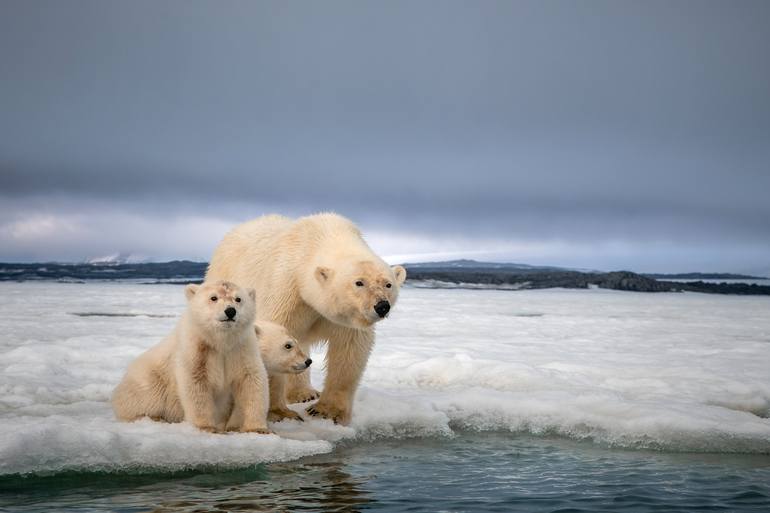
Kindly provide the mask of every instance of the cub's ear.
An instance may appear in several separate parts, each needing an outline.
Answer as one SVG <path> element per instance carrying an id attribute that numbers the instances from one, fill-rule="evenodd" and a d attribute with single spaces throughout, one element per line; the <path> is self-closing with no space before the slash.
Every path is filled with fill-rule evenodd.
<path id="1" fill-rule="evenodd" d="M 249 288 L 248 290 L 247 288 L 248 294 L 252 300 L 255 300 L 256 298 L 256 292 L 254 288 Z"/>
<path id="2" fill-rule="evenodd" d="M 333 275 L 333 270 L 326 267 L 322 267 L 318 266 L 315 271 L 315 277 L 321 284 L 325 284 Z"/>
<path id="3" fill-rule="evenodd" d="M 406 278 L 406 271 L 404 267 L 400 265 L 396 265 L 391 268 L 395 276 L 397 282 L 399 286 L 403 284 Z"/>
<path id="4" fill-rule="evenodd" d="M 198 290 L 200 286 L 196 284 L 188 284 L 185 288 L 185 295 L 187 300 L 189 301 L 195 295 Z"/>
<path id="5" fill-rule="evenodd" d="M 260 328 L 256 325 L 254 325 L 254 330 L 256 335 L 259 337 L 259 336 L 261 333 L 261 332 Z"/>

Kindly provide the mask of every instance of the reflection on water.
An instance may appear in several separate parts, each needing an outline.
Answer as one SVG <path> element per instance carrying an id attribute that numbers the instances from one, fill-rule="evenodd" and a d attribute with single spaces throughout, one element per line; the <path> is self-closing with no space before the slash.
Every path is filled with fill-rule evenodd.
<path id="1" fill-rule="evenodd" d="M 211 475 L 207 474 L 206 479 L 189 483 L 185 500 L 162 501 L 151 511 L 161 513 L 220 511 L 255 512 L 268 511 L 360 511 L 370 502 L 369 495 L 361 486 L 368 480 L 365 476 L 354 477 L 342 470 L 342 461 L 325 461 L 270 465 L 261 478 L 237 483 L 220 479 L 222 486 L 212 485 L 208 479 Z"/>
<path id="2" fill-rule="evenodd" d="M 0 506 L 32 510 L 82 511 L 90 509 L 94 510 L 173 512 L 236 511 L 244 512 L 297 510 L 338 511 L 357 511 L 369 502 L 368 493 L 362 490 L 360 484 L 366 481 L 365 477 L 356 478 L 343 471 L 339 461 L 269 465 L 269 469 L 263 465 L 247 470 L 211 472 L 190 472 L 156 475 L 68 474 L 43 478 L 17 478 L 3 480 L 0 485 Z"/>
<path id="3" fill-rule="evenodd" d="M 516 436 L 509 433 L 467 433 L 455 438 L 392 440 L 342 445 L 333 453 L 235 471 L 202 470 L 168 474 L 63 474 L 47 477 L 0 479 L 0 509 L 10 511 L 211 512 L 316 511 L 557 511 L 691 511 L 701 509 L 737 511 L 770 511 L 770 455 L 686 454 L 614 450 L 567 440 Z"/>
<path id="4" fill-rule="evenodd" d="M 70 473 L 44 477 L 13 477 L 0 480 L 0 512 L 7 508 L 11 511 L 85 511 L 96 510 L 130 512 L 149 511 L 161 513 L 180 513 L 230 511 L 247 512 L 278 511 L 357 511 L 365 508 L 371 494 L 361 487 L 371 476 L 353 476 L 343 470 L 344 462 L 337 457 L 319 461 L 309 458 L 300 462 L 259 465 L 253 468 L 234 471 L 195 471 L 158 474 L 86 474 Z"/>

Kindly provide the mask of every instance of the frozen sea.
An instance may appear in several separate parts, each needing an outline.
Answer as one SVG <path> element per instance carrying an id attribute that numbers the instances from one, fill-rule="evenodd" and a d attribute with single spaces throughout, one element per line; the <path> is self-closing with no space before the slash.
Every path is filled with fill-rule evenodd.
<path id="1" fill-rule="evenodd" d="M 547 290 L 517 291 L 404 289 L 391 317 L 379 325 L 377 344 L 356 399 L 353 421 L 349 428 L 314 419 L 273 424 L 277 436 L 203 433 L 186 424 L 118 423 L 113 419 L 108 397 L 130 361 L 169 332 L 184 307 L 183 286 L 116 283 L 2 282 L 0 310 L 0 511 L 438 511 L 770 511 L 770 298 L 668 293 L 654 294 L 599 290 Z M 320 388 L 324 375 L 315 367 L 312 381 Z"/>

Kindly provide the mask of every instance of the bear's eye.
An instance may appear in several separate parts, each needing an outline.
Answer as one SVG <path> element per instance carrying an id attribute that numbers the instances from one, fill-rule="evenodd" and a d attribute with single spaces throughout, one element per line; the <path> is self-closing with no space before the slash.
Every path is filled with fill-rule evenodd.
<path id="1" fill-rule="evenodd" d="M 217 299 L 217 296 L 211 296 L 211 301 L 217 301 L 218 297 Z"/>
<path id="2" fill-rule="evenodd" d="M 237 303 L 241 302 L 241 298 L 240 297 L 236 297 L 235 300 L 235 302 L 239 302 Z"/>
<path id="3" fill-rule="evenodd" d="M 291 343 L 287 343 L 284 345 L 285 349 L 289 350 L 293 347 Z"/>
<path id="4" fill-rule="evenodd" d="M 391 283 L 387 283 L 386 286 L 386 288 L 391 288 L 392 286 L 392 284 Z"/>
<path id="5" fill-rule="evenodd" d="M 359 287 L 363 287 L 364 285 L 363 281 L 360 280 L 355 282 L 355 285 Z"/>

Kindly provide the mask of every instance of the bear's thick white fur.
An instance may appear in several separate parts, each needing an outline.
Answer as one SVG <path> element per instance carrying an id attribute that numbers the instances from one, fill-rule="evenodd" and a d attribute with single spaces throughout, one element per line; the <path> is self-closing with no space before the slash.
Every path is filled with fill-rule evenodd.
<path id="1" fill-rule="evenodd" d="M 268 433 L 266 421 L 269 398 L 267 375 L 261 359 L 254 327 L 255 315 L 255 290 L 243 289 L 227 281 L 210 281 L 200 285 L 188 285 L 185 289 L 188 307 L 172 332 L 158 344 L 141 355 L 131 363 L 125 376 L 113 393 L 112 406 L 118 419 L 128 421 L 144 417 L 171 422 L 188 421 L 201 429 L 213 432 L 234 431 Z M 225 313 L 229 308 L 235 309 L 235 316 Z"/>
<path id="2" fill-rule="evenodd" d="M 288 418 L 303 421 L 302 417 L 292 410 L 286 408 L 284 399 L 286 376 L 300 373 L 306 370 L 312 362 L 301 346 L 288 332 L 283 326 L 265 320 L 256 322 L 255 329 L 263 362 L 267 371 L 270 385 L 270 402 L 271 406 L 268 412 L 268 421 L 273 422 Z"/>
<path id="3" fill-rule="evenodd" d="M 257 289 L 257 317 L 285 326 L 307 352 L 310 345 L 317 342 L 328 342 L 326 361 L 327 373 L 324 389 L 317 403 L 306 410 L 312 415 L 318 415 L 345 424 L 349 423 L 353 398 L 374 341 L 374 324 L 383 317 L 373 308 L 383 300 L 394 306 L 407 272 L 400 266 L 390 267 L 368 247 L 357 227 L 350 220 L 335 214 L 323 213 L 294 220 L 276 215 L 265 216 L 238 226 L 227 234 L 215 251 L 207 272 L 206 280 L 229 280 Z M 287 395 L 290 402 L 308 401 L 318 397 L 318 393 L 310 387 L 309 371 L 287 379 Z M 270 407 L 285 409 L 285 397 L 282 403 Z"/>

